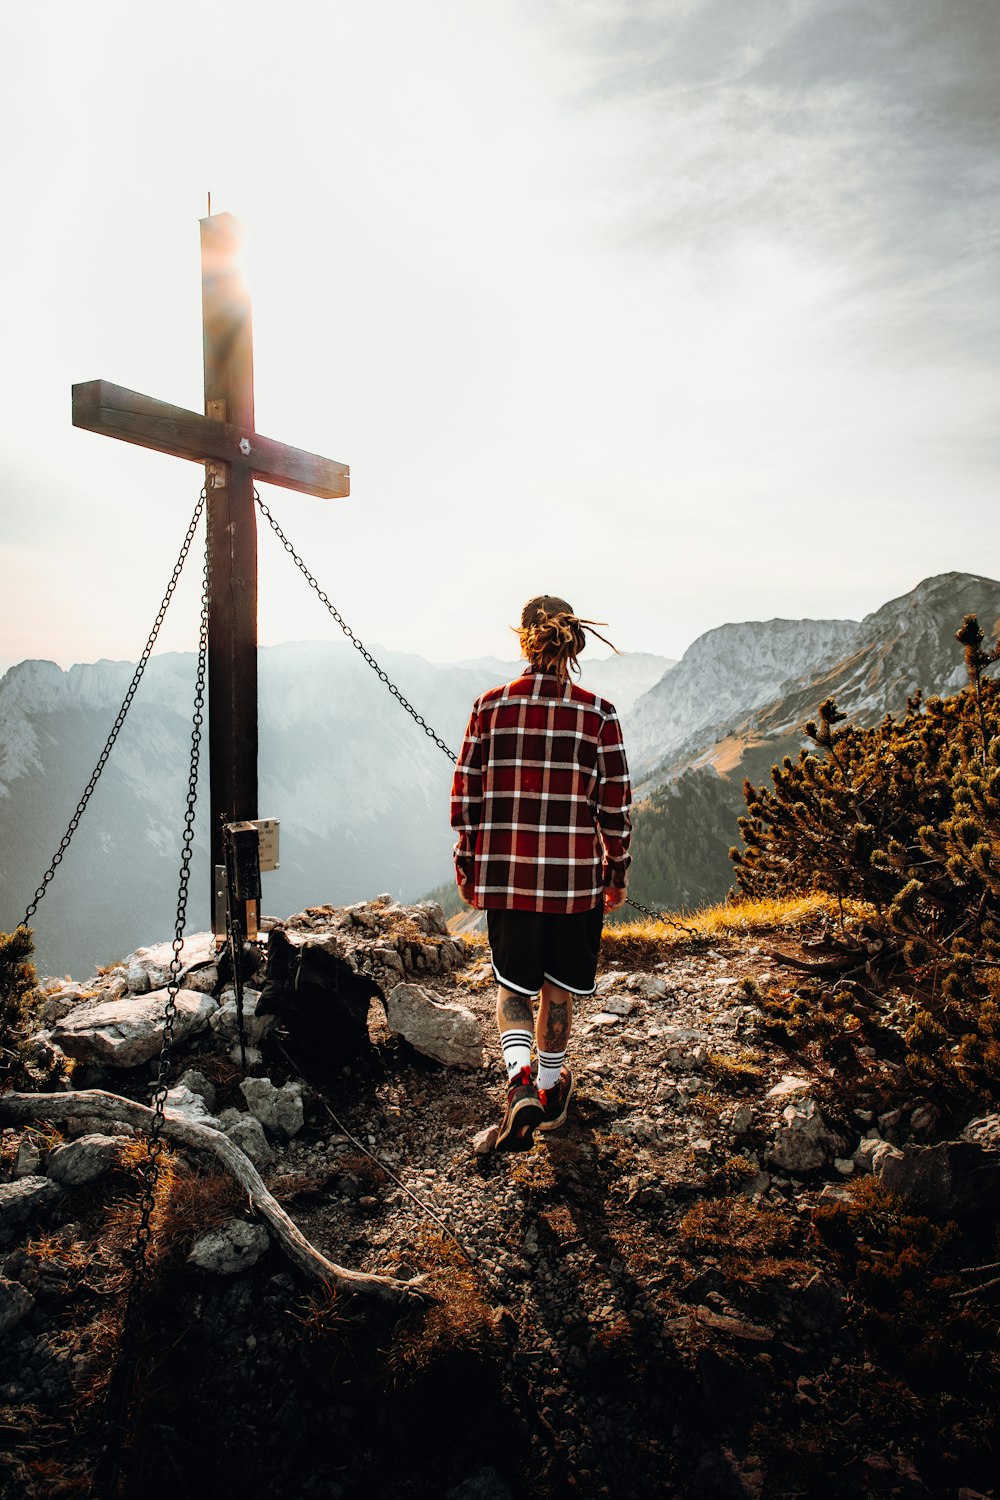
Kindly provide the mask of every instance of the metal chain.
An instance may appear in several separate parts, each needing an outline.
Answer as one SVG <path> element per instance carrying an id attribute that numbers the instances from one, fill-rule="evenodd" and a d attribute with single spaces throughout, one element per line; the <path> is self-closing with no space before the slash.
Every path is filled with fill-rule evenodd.
<path id="1" fill-rule="evenodd" d="M 697 930 L 660 912 L 650 909 L 626 896 L 625 902 L 651 919 L 679 929 L 693 937 L 699 936 Z"/>
<path id="2" fill-rule="evenodd" d="M 163 1039 L 152 1103 L 153 1114 L 147 1142 L 147 1158 L 141 1169 L 143 1189 L 140 1199 L 140 1218 L 132 1254 L 135 1280 L 147 1275 L 146 1255 L 151 1234 L 150 1223 L 160 1166 L 159 1158 L 163 1150 L 164 1105 L 168 1089 L 167 1069 L 171 1054 L 182 963 L 181 956 L 183 945 L 193 846 L 198 776 L 204 715 L 209 626 L 210 553 L 207 534 L 203 572 L 198 659 L 193 714 L 188 788 L 184 821 L 175 929 L 172 947 Z"/>
<path id="3" fill-rule="evenodd" d="M 329 613 L 353 645 L 405 710 L 455 765 L 459 758 L 435 732 L 395 685 L 347 624 L 309 570 L 256 490 L 253 495 L 259 509 L 274 531 L 282 545 Z"/>
<path id="4" fill-rule="evenodd" d="M 106 743 L 57 850 L 20 924 L 27 926 L 62 860 L 98 782 L 135 696 L 184 566 L 207 496 L 207 489 L 203 487 L 164 596 L 159 608 L 145 647 Z"/>

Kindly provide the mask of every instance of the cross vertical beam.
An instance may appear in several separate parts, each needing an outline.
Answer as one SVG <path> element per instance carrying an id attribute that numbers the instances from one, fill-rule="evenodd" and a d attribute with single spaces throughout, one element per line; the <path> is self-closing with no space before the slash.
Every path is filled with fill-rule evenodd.
<path id="1" fill-rule="evenodd" d="M 334 499 L 350 495 L 349 466 L 258 435 L 254 423 L 251 303 L 239 266 L 243 227 L 229 214 L 209 215 L 201 224 L 205 416 L 99 379 L 72 386 L 73 424 L 79 428 L 206 465 L 209 557 L 210 561 L 209 720 L 211 831 L 211 909 L 214 923 L 215 867 L 224 864 L 223 824 L 257 819 L 257 543 L 253 491 L 255 478 L 308 495 Z"/>
<path id="2" fill-rule="evenodd" d="M 225 863 L 223 824 L 258 818 L 257 553 L 253 472 L 248 463 L 211 461 L 206 465 L 208 542 L 210 562 L 209 691 L 210 808 L 212 893 L 215 867 Z M 254 432 L 251 298 L 238 266 L 243 228 L 231 214 L 223 213 L 200 220 L 201 243 L 205 416 Z"/>

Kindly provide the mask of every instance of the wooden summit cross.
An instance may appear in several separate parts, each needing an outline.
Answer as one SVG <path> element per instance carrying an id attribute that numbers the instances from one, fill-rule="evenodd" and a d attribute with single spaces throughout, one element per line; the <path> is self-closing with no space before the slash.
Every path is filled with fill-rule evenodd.
<path id="1" fill-rule="evenodd" d="M 257 819 L 258 710 L 257 705 L 257 546 L 253 491 L 255 479 L 329 499 L 350 494 L 348 466 L 258 436 L 254 427 L 251 303 L 237 265 L 244 229 L 233 216 L 223 213 L 201 219 L 205 415 L 199 414 L 99 380 L 72 386 L 73 425 L 206 465 L 208 546 L 210 559 L 209 694 L 209 735 L 213 916 L 216 866 L 223 864 L 223 823 Z"/>

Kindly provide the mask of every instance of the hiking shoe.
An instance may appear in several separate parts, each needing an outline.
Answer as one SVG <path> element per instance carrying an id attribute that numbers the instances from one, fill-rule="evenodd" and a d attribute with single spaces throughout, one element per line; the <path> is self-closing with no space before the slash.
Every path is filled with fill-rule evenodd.
<path id="1" fill-rule="evenodd" d="M 524 1151 L 531 1149 L 534 1131 L 541 1121 L 543 1112 L 538 1092 L 532 1082 L 530 1068 L 524 1067 L 520 1074 L 509 1086 L 505 1110 L 494 1149 L 501 1152 Z"/>
<path id="2" fill-rule="evenodd" d="M 555 1129 L 562 1125 L 566 1119 L 570 1100 L 574 1090 L 575 1082 L 572 1072 L 568 1067 L 563 1067 L 557 1084 L 549 1089 L 539 1091 L 539 1097 L 543 1111 L 542 1120 L 538 1127 L 541 1131 Z"/>

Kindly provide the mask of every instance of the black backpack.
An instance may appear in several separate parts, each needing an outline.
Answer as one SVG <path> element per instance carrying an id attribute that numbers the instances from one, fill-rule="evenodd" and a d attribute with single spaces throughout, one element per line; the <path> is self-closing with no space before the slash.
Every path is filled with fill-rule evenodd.
<path id="1" fill-rule="evenodd" d="M 372 1050 L 367 1024 L 371 999 L 385 1000 L 381 988 L 367 976 L 358 973 L 343 959 L 312 942 L 293 943 L 280 927 L 268 933 L 266 979 L 256 1010 L 257 1015 L 273 1014 L 288 1032 L 290 1050 L 301 1054 L 310 1072 L 330 1073 L 371 1060 Z"/>

